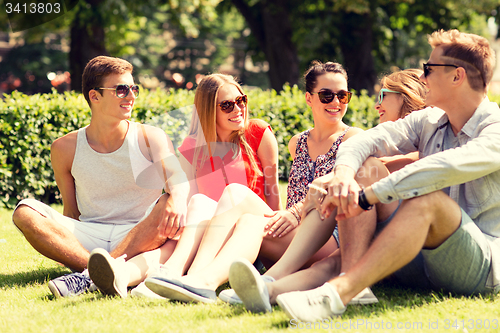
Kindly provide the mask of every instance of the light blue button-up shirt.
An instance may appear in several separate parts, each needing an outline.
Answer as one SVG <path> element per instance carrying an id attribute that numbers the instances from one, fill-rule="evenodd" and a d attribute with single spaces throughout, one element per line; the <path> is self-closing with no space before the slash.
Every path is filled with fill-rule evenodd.
<path id="1" fill-rule="evenodd" d="M 354 136 L 340 145 L 337 155 L 336 165 L 346 165 L 357 171 L 369 156 L 390 156 L 418 151 L 420 159 L 372 185 L 373 192 L 381 202 L 386 203 L 401 199 L 408 199 L 447 188 L 449 195 L 474 221 L 491 243 L 493 264 L 488 281 L 488 285 L 497 289 L 500 285 L 500 110 L 499 105 L 485 98 L 473 115 L 457 135 L 458 146 L 443 151 L 443 143 L 446 131 L 450 124 L 445 112 L 437 108 L 428 108 L 413 113 L 395 122 L 383 123 L 363 133 Z"/>

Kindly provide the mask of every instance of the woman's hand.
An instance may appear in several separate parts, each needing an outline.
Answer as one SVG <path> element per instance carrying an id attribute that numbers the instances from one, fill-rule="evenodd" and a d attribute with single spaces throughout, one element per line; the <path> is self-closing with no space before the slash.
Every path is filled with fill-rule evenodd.
<path id="1" fill-rule="evenodd" d="M 270 220 L 264 228 L 267 232 L 267 236 L 278 237 L 282 237 L 289 233 L 292 230 L 297 227 L 299 223 L 292 213 L 286 210 L 281 210 L 268 214 L 263 215 L 270 218 Z"/>
<path id="2" fill-rule="evenodd" d="M 302 209 L 302 214 L 301 219 L 304 219 L 308 215 L 311 210 L 316 209 L 321 213 L 321 205 L 327 193 L 326 189 L 333 176 L 333 172 L 329 174 L 325 175 L 316 179 L 309 185 L 309 189 L 305 200 Z"/>

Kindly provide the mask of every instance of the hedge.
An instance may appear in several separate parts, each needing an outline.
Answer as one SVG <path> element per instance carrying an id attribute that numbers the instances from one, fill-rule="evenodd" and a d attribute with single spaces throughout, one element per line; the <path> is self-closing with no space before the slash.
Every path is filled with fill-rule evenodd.
<path id="1" fill-rule="evenodd" d="M 50 146 L 55 139 L 90 123 L 90 111 L 86 102 L 82 95 L 71 92 L 60 94 L 55 91 L 48 94 L 39 94 L 28 96 L 18 92 L 3 96 L 0 103 L 0 205 L 11 209 L 22 198 L 33 197 L 50 204 L 60 202 L 60 196 L 55 181 L 50 162 Z M 287 179 L 290 166 L 290 157 L 287 146 L 289 139 L 295 134 L 313 127 L 311 110 L 306 104 L 303 92 L 296 86 L 286 86 L 280 94 L 273 90 L 247 89 L 251 117 L 261 118 L 271 124 L 279 144 L 280 163 L 279 172 L 282 179 Z M 164 129 L 177 148 L 185 137 L 191 120 L 194 91 L 184 90 L 143 90 L 134 109 L 133 120 L 155 125 Z M 375 100 L 363 91 L 359 94 L 354 94 L 344 119 L 347 124 L 365 129 L 376 125 L 378 116 L 374 108 Z M 494 100 L 500 103 L 500 96 L 494 96 Z"/>

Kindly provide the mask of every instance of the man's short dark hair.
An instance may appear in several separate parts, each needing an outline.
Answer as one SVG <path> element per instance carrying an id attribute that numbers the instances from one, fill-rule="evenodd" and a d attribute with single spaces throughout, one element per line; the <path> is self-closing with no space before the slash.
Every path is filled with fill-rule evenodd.
<path id="1" fill-rule="evenodd" d="M 82 92 L 90 107 L 90 99 L 89 94 L 90 90 L 100 87 L 105 77 L 112 74 L 117 74 L 132 73 L 134 67 L 127 61 L 119 58 L 104 56 L 97 56 L 89 61 L 84 70 L 82 80 Z"/>

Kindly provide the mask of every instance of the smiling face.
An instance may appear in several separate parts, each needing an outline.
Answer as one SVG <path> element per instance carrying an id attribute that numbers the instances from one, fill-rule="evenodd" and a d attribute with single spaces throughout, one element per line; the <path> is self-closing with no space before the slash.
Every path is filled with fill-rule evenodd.
<path id="1" fill-rule="evenodd" d="M 121 120 L 129 119 L 135 102 L 135 97 L 133 93 L 129 91 L 128 95 L 126 97 L 122 98 L 117 97 L 115 90 L 102 89 L 104 90 L 100 90 L 101 94 L 99 99 L 100 109 L 102 110 L 102 114 Z M 131 73 L 124 73 L 122 74 L 112 74 L 107 76 L 103 81 L 101 87 L 108 88 L 114 88 L 120 84 L 134 85 L 134 81 Z M 100 94 L 96 92 L 98 96 Z"/>
<path id="2" fill-rule="evenodd" d="M 244 128 L 245 124 L 244 124 L 246 112 L 246 106 L 235 104 L 233 109 L 230 113 L 226 113 L 221 110 L 219 104 L 224 101 L 234 101 L 239 96 L 243 95 L 235 85 L 231 84 L 224 84 L 218 91 L 218 95 L 216 103 L 216 129 L 218 137 L 222 141 L 227 141 L 227 140 L 232 132 L 240 130 Z"/>
<path id="3" fill-rule="evenodd" d="M 313 91 L 313 95 L 306 91 L 306 102 L 311 107 L 315 123 L 323 123 L 325 122 L 335 124 L 341 121 L 347 110 L 347 104 L 340 103 L 337 96 L 328 104 L 323 104 L 320 100 L 317 93 L 323 90 L 328 89 L 337 94 L 340 90 L 348 91 L 347 81 L 342 74 L 328 72 L 317 77 L 317 84 Z"/>
<path id="4" fill-rule="evenodd" d="M 378 111 L 380 119 L 379 122 L 382 123 L 388 121 L 395 121 L 399 119 L 401 113 L 401 109 L 403 105 L 403 98 L 400 93 L 384 92 L 383 95 L 382 103 L 377 102 L 374 108 Z"/>

